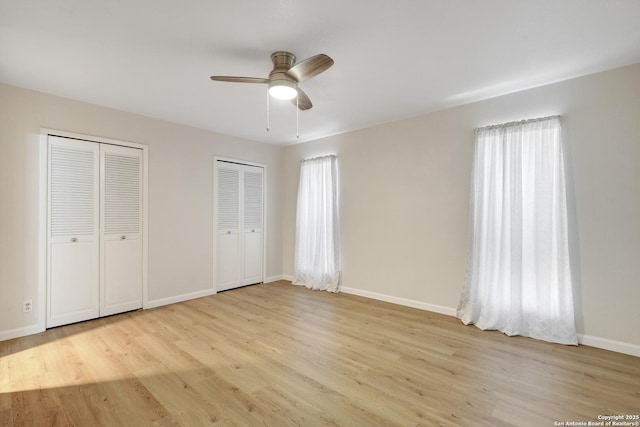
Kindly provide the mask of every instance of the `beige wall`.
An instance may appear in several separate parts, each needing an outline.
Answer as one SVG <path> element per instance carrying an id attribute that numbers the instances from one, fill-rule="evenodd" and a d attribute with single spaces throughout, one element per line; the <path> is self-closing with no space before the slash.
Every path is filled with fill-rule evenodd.
<path id="1" fill-rule="evenodd" d="M 470 178 L 473 149 L 473 129 L 485 125 L 558 114 L 562 117 L 575 193 L 573 198 L 577 221 L 577 243 L 579 257 L 576 261 L 578 329 L 585 343 L 640 354 L 640 141 L 640 64 L 483 101 L 422 116 L 286 148 L 283 196 L 283 272 L 292 275 L 296 199 L 299 159 L 333 152 L 339 156 L 343 242 L 343 286 L 367 294 L 381 294 L 391 300 L 400 298 L 416 306 L 443 308 L 445 313 L 456 309 L 466 273 Z"/>
<path id="2" fill-rule="evenodd" d="M 384 125 L 284 148 L 255 143 L 175 124 L 0 84 L 0 317 L 0 335 L 31 330 L 42 307 L 34 306 L 34 313 L 23 314 L 20 307 L 24 299 L 38 300 L 39 135 L 41 127 L 149 144 L 149 300 L 159 301 L 208 289 L 212 282 L 212 160 L 215 155 L 263 163 L 268 165 L 268 236 L 267 277 L 293 273 L 293 246 L 299 159 L 333 152 L 339 155 L 342 200 L 344 286 L 359 292 L 447 312 L 455 310 L 466 272 L 470 168 L 473 151 L 473 128 L 486 125 L 554 114 L 562 115 L 569 156 L 569 170 L 573 179 L 578 253 L 576 295 L 578 328 L 587 343 L 637 354 L 640 348 L 640 105 L 640 64 L 631 66 Z"/>
<path id="3" fill-rule="evenodd" d="M 243 140 L 185 126 L 0 84 L 0 338 L 31 331 L 38 322 L 38 315 L 45 315 L 38 303 L 42 299 L 38 291 L 39 159 L 40 133 L 41 127 L 149 145 L 149 301 L 161 301 L 210 289 L 213 285 L 212 257 L 213 157 L 220 156 L 266 164 L 268 172 L 267 205 L 267 277 L 280 275 L 282 266 L 281 249 L 281 174 L 282 148 Z M 27 299 L 34 300 L 34 312 L 22 314 L 22 302 Z"/>

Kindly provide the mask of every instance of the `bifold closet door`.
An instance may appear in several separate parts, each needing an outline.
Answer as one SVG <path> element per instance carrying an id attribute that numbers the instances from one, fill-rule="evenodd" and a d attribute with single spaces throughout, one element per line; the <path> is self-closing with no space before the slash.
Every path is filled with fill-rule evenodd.
<path id="1" fill-rule="evenodd" d="M 236 164 L 217 161 L 217 177 L 216 224 L 216 280 L 217 290 L 221 291 L 242 286 L 241 265 L 241 249 L 240 216 L 241 212 L 240 197 L 240 165 Z"/>
<path id="2" fill-rule="evenodd" d="M 236 288 L 245 285 L 263 282 L 263 203 L 264 168 L 260 167 L 222 161 L 216 161 L 216 210 L 214 214 L 216 219 L 216 289 L 220 291 Z"/>
<path id="3" fill-rule="evenodd" d="M 101 144 L 100 151 L 100 317 L 137 309 L 142 307 L 142 155 L 142 150 L 128 147 Z"/>
<path id="4" fill-rule="evenodd" d="M 47 328 L 95 318 L 99 316 L 99 145 L 91 142 L 49 136 L 48 169 L 48 233 L 47 280 L 48 284 L 47 301 Z"/>
<path id="5" fill-rule="evenodd" d="M 263 174 L 263 167 L 243 166 L 242 175 L 243 202 L 242 207 L 243 233 L 244 236 L 242 248 L 243 252 L 243 285 L 259 283 L 263 281 Z"/>
<path id="6" fill-rule="evenodd" d="M 48 175 L 47 326 L 53 327 L 142 308 L 142 150 L 132 148 L 59 137 L 49 136 Z"/>

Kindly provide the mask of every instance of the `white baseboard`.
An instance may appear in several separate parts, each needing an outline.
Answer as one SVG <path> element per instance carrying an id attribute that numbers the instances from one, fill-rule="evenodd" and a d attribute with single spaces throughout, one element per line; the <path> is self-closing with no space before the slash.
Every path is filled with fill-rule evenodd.
<path id="1" fill-rule="evenodd" d="M 3 331 L 0 331 L 0 341 L 8 340 L 38 333 L 42 332 L 46 329 L 41 325 L 35 324 L 37 325 L 31 325 L 24 327 Z"/>
<path id="2" fill-rule="evenodd" d="M 341 292 L 365 297 L 401 305 L 424 310 L 452 316 L 456 316 L 456 309 L 448 307 L 402 298 L 358 289 L 346 287 L 342 287 Z"/>
<path id="3" fill-rule="evenodd" d="M 582 334 L 578 334 L 578 343 L 585 345 L 598 348 L 640 357 L 640 345 L 639 345 L 597 337 Z"/>
<path id="4" fill-rule="evenodd" d="M 285 276 L 281 275 L 278 275 L 274 276 L 268 277 L 264 279 L 264 283 L 269 283 L 281 280 L 285 280 Z"/>
<path id="5" fill-rule="evenodd" d="M 213 295 L 217 293 L 216 290 L 210 289 L 201 291 L 179 295 L 171 297 L 148 301 L 143 308 L 148 309 L 162 306 L 176 303 L 207 296 Z"/>
<path id="6" fill-rule="evenodd" d="M 293 281 L 293 276 L 289 275 L 284 275 L 283 273 L 282 278 L 282 280 Z"/>

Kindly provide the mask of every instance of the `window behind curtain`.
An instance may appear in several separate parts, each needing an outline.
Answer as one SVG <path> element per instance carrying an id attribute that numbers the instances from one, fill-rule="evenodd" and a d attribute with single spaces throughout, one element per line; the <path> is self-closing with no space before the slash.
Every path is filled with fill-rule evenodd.
<path id="1" fill-rule="evenodd" d="M 337 159 L 335 155 L 303 160 L 301 164 L 297 210 L 294 272 L 294 284 L 303 285 L 311 289 L 339 292 L 341 278 L 340 255 L 340 231 L 338 215 L 337 182 Z"/>
<path id="2" fill-rule="evenodd" d="M 575 329 L 569 247 L 565 171 L 559 117 L 544 118 L 477 129 L 472 183 L 471 246 L 467 282 L 463 291 L 457 315 L 466 324 L 472 323 L 482 329 L 497 329 L 509 335 L 521 335 L 558 343 L 577 344 L 577 337 Z"/>

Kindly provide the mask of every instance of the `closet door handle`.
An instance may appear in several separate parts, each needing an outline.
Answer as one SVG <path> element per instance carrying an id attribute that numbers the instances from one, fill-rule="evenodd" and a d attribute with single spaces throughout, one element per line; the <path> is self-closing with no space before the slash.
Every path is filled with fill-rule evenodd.
<path id="1" fill-rule="evenodd" d="M 121 240 L 125 240 L 126 238 L 125 234 L 124 236 L 123 234 L 120 238 Z"/>
<path id="2" fill-rule="evenodd" d="M 77 238 L 74 237 L 69 240 L 73 243 L 77 242 Z"/>

